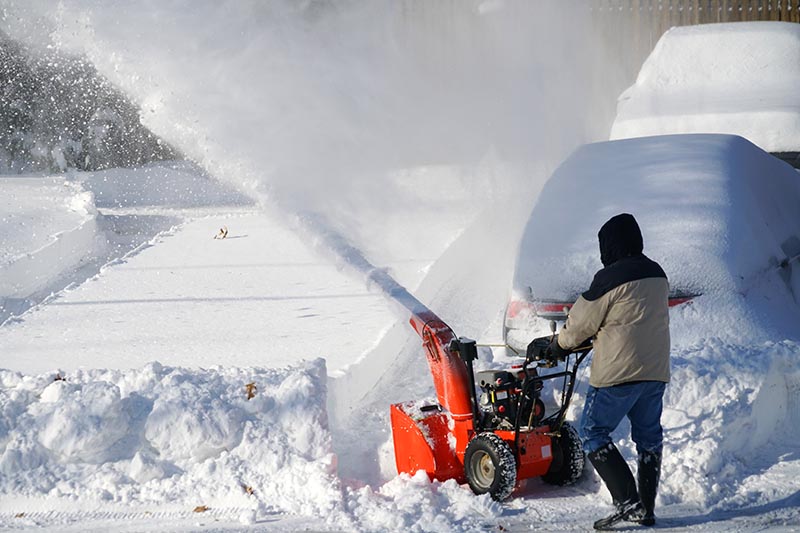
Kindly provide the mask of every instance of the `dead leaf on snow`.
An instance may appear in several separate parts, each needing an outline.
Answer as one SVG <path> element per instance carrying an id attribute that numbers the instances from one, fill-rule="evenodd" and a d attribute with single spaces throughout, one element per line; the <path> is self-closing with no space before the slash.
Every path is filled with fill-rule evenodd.
<path id="1" fill-rule="evenodd" d="M 211 509 L 208 506 L 202 505 L 194 508 L 193 512 L 198 513 L 202 513 L 207 511 Z"/>
<path id="2" fill-rule="evenodd" d="M 224 239 L 226 238 L 228 234 L 228 230 L 227 226 L 223 226 L 219 231 L 214 237 L 214 239 Z"/>
<path id="3" fill-rule="evenodd" d="M 253 382 L 246 384 L 245 389 L 246 387 L 247 400 L 249 400 L 255 397 L 255 394 L 257 390 L 257 385 Z"/>

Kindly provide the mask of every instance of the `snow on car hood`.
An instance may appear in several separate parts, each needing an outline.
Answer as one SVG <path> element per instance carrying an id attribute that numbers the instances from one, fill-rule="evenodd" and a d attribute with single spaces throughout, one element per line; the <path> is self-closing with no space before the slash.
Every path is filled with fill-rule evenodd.
<path id="1" fill-rule="evenodd" d="M 611 131 L 611 139 L 615 139 L 674 133 L 727 133 L 741 135 L 770 152 L 800 151 L 800 99 L 797 89 L 800 84 L 800 28 L 797 24 L 778 22 L 750 22 L 746 23 L 716 24 L 672 28 L 664 34 L 643 65 L 635 83 L 620 96 L 617 115 Z"/>
<path id="2" fill-rule="evenodd" d="M 607 219 L 623 211 L 635 215 L 644 235 L 644 253 L 662 265 L 670 280 L 672 290 L 694 293 L 734 292 L 744 294 L 757 282 L 758 277 L 776 268 L 783 261 L 797 254 L 800 243 L 800 180 L 792 168 L 740 137 L 727 135 L 699 134 L 652 137 L 597 143 L 580 147 L 555 171 L 537 200 L 522 238 L 515 273 L 515 290 L 530 290 L 534 298 L 570 298 L 588 288 L 595 272 L 601 268 L 597 232 Z"/>

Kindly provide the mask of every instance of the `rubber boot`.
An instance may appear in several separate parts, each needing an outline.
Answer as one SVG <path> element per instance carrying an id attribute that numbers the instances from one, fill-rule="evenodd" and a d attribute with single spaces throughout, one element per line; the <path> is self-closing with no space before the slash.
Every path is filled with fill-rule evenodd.
<path id="1" fill-rule="evenodd" d="M 600 530 L 610 529 L 616 524 L 624 520 L 639 520 L 644 514 L 637 490 L 634 478 L 626 462 L 616 447 L 610 442 L 608 445 L 594 452 L 588 454 L 589 459 L 611 494 L 614 506 L 614 513 L 594 523 L 594 528 Z"/>
<path id="2" fill-rule="evenodd" d="M 642 518 L 636 521 L 640 524 L 646 526 L 653 526 L 655 522 L 654 507 L 660 475 L 662 454 L 660 452 L 644 452 L 639 454 L 638 463 L 638 488 L 640 500 L 642 504 L 644 512 Z"/>

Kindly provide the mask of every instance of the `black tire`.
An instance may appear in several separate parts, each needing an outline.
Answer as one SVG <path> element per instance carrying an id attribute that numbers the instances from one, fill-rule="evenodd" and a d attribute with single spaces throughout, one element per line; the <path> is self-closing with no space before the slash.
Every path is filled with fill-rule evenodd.
<path id="1" fill-rule="evenodd" d="M 585 462 L 585 456 L 577 430 L 568 423 L 563 423 L 559 437 L 552 439 L 552 446 L 553 460 L 547 473 L 542 478 L 546 483 L 561 486 L 575 484 L 582 474 Z"/>
<path id="2" fill-rule="evenodd" d="M 517 470 L 515 457 L 509 445 L 494 433 L 482 433 L 471 440 L 466 449 L 464 462 L 466 477 L 470 487 L 474 493 L 480 495 L 488 492 L 495 501 L 503 501 L 511 495 L 515 486 Z"/>

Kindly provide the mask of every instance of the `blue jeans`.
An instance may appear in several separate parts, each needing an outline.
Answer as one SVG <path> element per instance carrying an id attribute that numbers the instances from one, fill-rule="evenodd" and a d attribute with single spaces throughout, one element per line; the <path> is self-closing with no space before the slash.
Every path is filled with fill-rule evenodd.
<path id="1" fill-rule="evenodd" d="M 586 398 L 580 428 L 581 441 L 586 452 L 591 453 L 612 442 L 610 435 L 620 423 L 623 417 L 627 416 L 631 424 L 631 438 L 636 443 L 637 453 L 650 452 L 661 452 L 663 444 L 663 430 L 660 422 L 666 383 L 658 381 L 643 381 L 607 387 L 597 388 L 590 386 Z"/>

